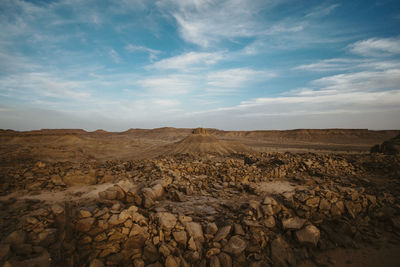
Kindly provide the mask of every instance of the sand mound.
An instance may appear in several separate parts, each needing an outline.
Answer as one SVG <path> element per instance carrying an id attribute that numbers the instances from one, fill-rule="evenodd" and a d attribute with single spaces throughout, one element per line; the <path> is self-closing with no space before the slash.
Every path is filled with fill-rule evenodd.
<path id="1" fill-rule="evenodd" d="M 166 154 L 187 154 L 185 153 L 194 154 L 215 154 L 224 155 L 228 154 L 235 153 L 249 152 L 249 149 L 244 146 L 244 145 L 237 142 L 226 142 L 219 140 L 213 136 L 209 134 L 207 130 L 202 128 L 198 128 L 193 130 L 191 135 L 188 136 L 182 140 L 166 147 Z"/>

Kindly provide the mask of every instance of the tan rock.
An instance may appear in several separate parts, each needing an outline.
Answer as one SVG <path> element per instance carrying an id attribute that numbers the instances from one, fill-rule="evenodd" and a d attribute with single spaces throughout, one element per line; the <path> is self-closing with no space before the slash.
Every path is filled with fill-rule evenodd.
<path id="1" fill-rule="evenodd" d="M 332 216 L 339 216 L 343 214 L 344 210 L 344 205 L 342 201 L 337 201 L 336 203 L 332 204 L 331 208 L 331 212 Z"/>
<path id="2" fill-rule="evenodd" d="M 58 204 L 53 204 L 51 207 L 52 212 L 57 215 L 58 215 L 64 212 L 64 207 L 62 205 Z"/>
<path id="3" fill-rule="evenodd" d="M 203 241 L 204 243 L 204 237 L 201 225 L 199 223 L 195 222 L 189 222 L 185 224 L 185 228 L 188 234 L 196 240 L 197 240 L 202 243 Z"/>
<path id="4" fill-rule="evenodd" d="M 320 198 L 318 197 L 311 197 L 313 198 L 309 198 L 306 202 L 306 205 L 312 208 L 315 208 L 319 206 Z"/>
<path id="5" fill-rule="evenodd" d="M 320 200 L 319 209 L 322 211 L 328 211 L 330 210 L 331 206 L 328 200 L 327 200 L 323 198 Z"/>
<path id="6" fill-rule="evenodd" d="M 213 222 L 212 223 L 208 223 L 206 227 L 206 234 L 213 235 L 218 231 L 218 229 L 217 225 Z"/>
<path id="7" fill-rule="evenodd" d="M 221 252 L 218 256 L 219 261 L 221 266 L 226 267 L 232 267 L 232 258 L 227 254 L 223 252 Z"/>
<path id="8" fill-rule="evenodd" d="M 212 256 L 210 260 L 209 266 L 212 267 L 219 267 L 221 266 L 219 258 L 216 256 Z"/>
<path id="9" fill-rule="evenodd" d="M 221 241 L 221 240 L 226 238 L 229 234 L 231 231 L 231 227 L 232 229 L 231 225 L 227 225 L 219 229 L 217 233 L 214 238 L 214 241 L 217 242 Z"/>
<path id="10" fill-rule="evenodd" d="M 177 220 L 176 216 L 174 214 L 167 212 L 158 212 L 156 215 L 160 224 L 161 228 L 165 230 L 170 231 L 175 227 Z"/>
<path id="11" fill-rule="evenodd" d="M 90 212 L 86 210 L 80 210 L 79 213 L 79 217 L 82 218 L 87 218 L 92 216 L 91 212 Z"/>
<path id="12" fill-rule="evenodd" d="M 134 224 L 131 230 L 130 235 L 131 236 L 137 235 L 139 234 L 143 234 L 147 232 L 148 228 L 145 226 L 142 227 L 137 224 Z"/>
<path id="13" fill-rule="evenodd" d="M 301 243 L 307 243 L 316 246 L 319 240 L 320 236 L 320 232 L 318 228 L 313 225 L 310 224 L 303 228 L 303 229 L 296 232 L 296 235 L 298 239 Z"/>
<path id="14" fill-rule="evenodd" d="M 179 264 L 179 260 L 175 257 L 171 255 L 169 255 L 166 259 L 165 263 L 165 267 L 177 267 L 181 266 Z"/>
<path id="15" fill-rule="evenodd" d="M 93 259 L 90 263 L 89 267 L 103 267 L 104 265 L 104 264 L 101 260 L 97 259 Z"/>
<path id="16" fill-rule="evenodd" d="M 276 221 L 274 217 L 275 216 L 269 216 L 265 218 L 264 221 L 264 225 L 268 228 L 274 228 L 276 225 Z"/>
<path id="17" fill-rule="evenodd" d="M 233 255 L 237 255 L 241 253 L 245 250 L 247 246 L 247 242 L 242 239 L 238 236 L 232 236 L 227 244 L 223 249 L 223 251 Z"/>
<path id="18" fill-rule="evenodd" d="M 214 256 L 215 255 L 217 255 L 222 251 L 218 248 L 213 248 L 209 249 L 206 253 L 206 258 L 210 258 Z"/>
<path id="19" fill-rule="evenodd" d="M 296 230 L 301 229 L 304 225 L 306 221 L 307 220 L 297 217 L 293 217 L 291 218 L 283 219 L 282 222 L 283 229 L 287 229 Z"/>
<path id="20" fill-rule="evenodd" d="M 175 240 L 178 244 L 180 244 L 184 246 L 186 246 L 187 240 L 187 235 L 185 231 L 179 231 L 177 232 L 173 232 L 173 236 Z"/>
<path id="21" fill-rule="evenodd" d="M 93 218 L 83 218 L 85 219 L 80 219 L 76 224 L 76 229 L 81 232 L 88 232 L 91 228 L 95 221 L 95 219 Z"/>

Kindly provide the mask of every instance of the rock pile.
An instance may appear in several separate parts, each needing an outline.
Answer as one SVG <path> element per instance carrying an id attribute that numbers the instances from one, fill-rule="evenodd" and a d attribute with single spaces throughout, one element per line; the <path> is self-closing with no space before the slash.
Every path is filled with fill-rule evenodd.
<path id="1" fill-rule="evenodd" d="M 359 242 L 374 243 L 386 231 L 396 240 L 400 233 L 400 185 L 398 177 L 399 158 L 387 155 L 330 155 L 275 153 L 255 155 L 239 155 L 229 158 L 204 158 L 191 155 L 182 155 L 134 162 L 130 161 L 88 162 L 75 166 L 70 163 L 31 163 L 15 169 L 11 168 L 5 172 L 2 187 L 11 192 L 17 189 L 29 192 L 43 190 L 55 191 L 65 190 L 74 176 L 76 180 L 73 184 L 112 182 L 110 186 L 99 192 L 98 198 L 71 203 L 51 204 L 35 200 L 11 199 L 1 201 L 1 222 L 0 263 L 19 267 L 33 261 L 40 266 L 277 266 L 292 266 L 310 259 L 321 265 L 322 260 L 314 253 L 338 247 L 356 247 Z M 276 194 L 262 190 L 262 185 L 273 186 L 277 181 L 288 184 L 288 189 Z"/>

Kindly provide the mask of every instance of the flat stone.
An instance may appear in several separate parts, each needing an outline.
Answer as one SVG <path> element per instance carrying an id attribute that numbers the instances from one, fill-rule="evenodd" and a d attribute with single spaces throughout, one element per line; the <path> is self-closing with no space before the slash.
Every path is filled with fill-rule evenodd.
<path id="1" fill-rule="evenodd" d="M 109 218 L 108 223 L 110 226 L 114 226 L 120 224 L 121 224 L 125 221 L 121 220 L 120 221 L 119 215 L 115 214 L 114 214 Z"/>
<path id="2" fill-rule="evenodd" d="M 130 235 L 131 236 L 137 235 L 139 234 L 143 234 L 147 232 L 148 228 L 145 226 L 142 227 L 137 224 L 134 224 L 131 230 Z"/>
<path id="3" fill-rule="evenodd" d="M 79 217 L 83 218 L 87 218 L 92 216 L 92 215 L 89 211 L 85 210 L 80 210 L 79 213 Z"/>

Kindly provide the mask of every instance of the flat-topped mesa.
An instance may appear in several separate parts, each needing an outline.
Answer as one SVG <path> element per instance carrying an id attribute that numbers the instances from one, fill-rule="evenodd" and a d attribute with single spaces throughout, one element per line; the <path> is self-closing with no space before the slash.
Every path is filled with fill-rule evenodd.
<path id="1" fill-rule="evenodd" d="M 197 129 L 193 129 L 192 134 L 196 134 L 207 135 L 209 134 L 208 130 L 207 130 L 203 128 L 195 128 Z"/>

